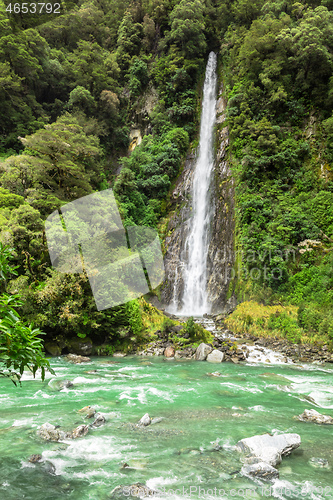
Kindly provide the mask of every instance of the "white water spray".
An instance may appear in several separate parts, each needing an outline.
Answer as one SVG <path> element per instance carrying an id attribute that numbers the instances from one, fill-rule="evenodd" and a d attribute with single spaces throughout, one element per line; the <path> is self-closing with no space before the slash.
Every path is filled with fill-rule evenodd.
<path id="1" fill-rule="evenodd" d="M 185 257 L 181 265 L 184 283 L 184 289 L 181 308 L 178 314 L 199 316 L 210 312 L 210 307 L 207 295 L 207 259 L 210 236 L 210 225 L 212 210 L 210 191 L 212 173 L 214 164 L 213 145 L 213 130 L 216 118 L 216 86 L 217 82 L 216 69 L 217 58 L 215 53 L 211 52 L 208 59 L 203 92 L 202 111 L 200 128 L 199 155 L 195 166 L 192 190 L 192 211 L 193 215 L 190 220 L 190 230 L 185 245 Z"/>

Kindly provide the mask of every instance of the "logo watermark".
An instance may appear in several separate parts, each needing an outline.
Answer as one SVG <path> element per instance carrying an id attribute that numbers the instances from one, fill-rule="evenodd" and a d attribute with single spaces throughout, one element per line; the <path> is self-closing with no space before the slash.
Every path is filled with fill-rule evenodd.
<path id="1" fill-rule="evenodd" d="M 98 310 L 104 310 L 127 302 L 145 294 L 159 285 L 164 280 L 164 268 L 163 257 L 159 237 L 156 231 L 149 227 L 143 226 L 132 226 L 124 228 L 112 189 L 109 189 L 80 198 L 61 207 L 61 213 L 56 210 L 48 217 L 45 223 L 45 232 L 52 266 L 62 273 L 79 273 L 86 272 Z"/>
<path id="2" fill-rule="evenodd" d="M 165 486 L 157 490 L 154 490 L 144 485 L 136 484 L 129 486 L 123 486 L 121 492 L 125 497 L 146 498 L 173 498 L 175 497 L 201 499 L 227 499 L 234 498 L 249 499 L 258 498 L 258 494 L 262 497 L 267 498 L 278 497 L 305 498 L 314 495 L 319 495 L 323 498 L 327 497 L 332 498 L 333 491 L 331 487 L 316 486 L 311 484 L 306 484 L 299 486 L 290 484 L 281 486 L 274 485 L 264 486 L 257 486 L 246 488 L 222 488 L 218 487 L 210 488 L 194 485 L 180 487 L 176 488 L 166 488 Z"/>

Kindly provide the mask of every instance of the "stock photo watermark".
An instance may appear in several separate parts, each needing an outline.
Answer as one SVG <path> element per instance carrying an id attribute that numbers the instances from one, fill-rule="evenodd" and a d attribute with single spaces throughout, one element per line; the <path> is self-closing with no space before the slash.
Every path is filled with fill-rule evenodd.
<path id="1" fill-rule="evenodd" d="M 86 272 L 96 304 L 98 310 L 104 310 L 130 301 L 147 293 L 158 286 L 164 280 L 164 267 L 162 251 L 158 234 L 154 229 L 144 226 L 132 226 L 124 228 L 112 189 L 108 189 L 78 199 L 61 207 L 61 213 L 56 210 L 47 219 L 45 223 L 45 231 L 51 263 L 54 268 L 63 273 L 79 273 Z"/>
<path id="2" fill-rule="evenodd" d="M 248 279 L 255 281 L 282 280 L 285 266 L 291 262 L 296 262 L 297 252 L 295 249 L 285 249 L 284 251 L 276 249 L 272 250 L 266 250 L 261 252 L 257 250 L 248 249 L 248 250 L 237 251 L 223 250 L 222 259 L 225 263 L 223 280 L 227 282 L 236 278 Z M 233 265 L 229 264 L 232 262 L 237 263 Z"/>
<path id="3" fill-rule="evenodd" d="M 333 490 L 331 487 L 326 487 L 316 486 L 308 484 L 301 486 L 277 486 L 273 485 L 265 486 L 260 486 L 252 488 L 232 488 L 228 489 L 216 487 L 214 488 L 207 488 L 195 485 L 171 489 L 164 486 L 157 490 L 153 490 L 146 486 L 142 485 L 123 486 L 121 492 L 126 497 L 130 497 L 143 498 L 148 497 L 155 498 L 171 498 L 177 496 L 184 498 L 214 499 L 239 498 L 249 499 L 257 498 L 258 494 L 264 497 L 281 497 L 283 495 L 294 498 L 303 498 L 309 495 L 319 494 L 323 497 L 332 498 Z"/>

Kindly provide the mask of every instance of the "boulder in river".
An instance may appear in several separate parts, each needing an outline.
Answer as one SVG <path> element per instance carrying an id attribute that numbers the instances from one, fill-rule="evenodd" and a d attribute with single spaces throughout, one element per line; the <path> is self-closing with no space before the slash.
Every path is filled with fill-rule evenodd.
<path id="1" fill-rule="evenodd" d="M 308 410 L 306 408 L 302 414 L 297 416 L 297 419 L 304 422 L 313 422 L 319 424 L 333 424 L 333 418 L 330 416 L 321 414 L 315 410 L 314 409 Z"/>
<path id="2" fill-rule="evenodd" d="M 309 460 L 309 464 L 314 467 L 317 468 L 322 468 L 329 469 L 329 463 L 327 459 L 313 457 Z"/>
<path id="3" fill-rule="evenodd" d="M 212 347 L 204 343 L 202 343 L 197 347 L 195 355 L 195 360 L 200 361 L 202 361 L 206 359 L 207 357 L 211 352 L 213 350 Z"/>
<path id="4" fill-rule="evenodd" d="M 87 425 L 81 425 L 76 428 L 71 432 L 66 432 L 60 429 L 59 430 L 59 426 L 55 426 L 47 422 L 40 427 L 37 432 L 38 436 L 43 439 L 47 441 L 51 441 L 56 442 L 60 440 L 67 439 L 74 439 L 85 436 L 88 432 L 89 428 Z"/>
<path id="5" fill-rule="evenodd" d="M 225 354 L 222 352 L 218 350 L 214 349 L 211 353 L 209 353 L 206 359 L 208 362 L 215 363 L 221 363 L 224 359 Z"/>
<path id="6" fill-rule="evenodd" d="M 61 430 L 57 427 L 47 422 L 41 426 L 38 430 L 37 433 L 39 437 L 47 441 L 52 441 L 56 442 L 62 439 L 70 438 L 70 434 L 65 432 Z"/>
<path id="7" fill-rule="evenodd" d="M 78 355 L 71 353 L 67 355 L 66 354 L 66 358 L 69 362 L 73 363 L 78 364 L 85 362 L 90 362 L 91 360 L 89 357 Z"/>
<path id="8" fill-rule="evenodd" d="M 41 461 L 42 459 L 42 455 L 40 454 L 34 454 L 29 457 L 28 462 L 33 463 L 37 463 Z"/>
<path id="9" fill-rule="evenodd" d="M 60 391 L 66 388 L 69 388 L 74 386 L 73 382 L 69 380 L 65 379 L 66 380 L 59 380 L 55 378 L 54 378 L 49 381 L 48 386 L 51 390 L 56 391 Z"/>
<path id="10" fill-rule="evenodd" d="M 151 425 L 153 425 L 161 422 L 165 419 L 162 417 L 156 417 L 151 420 Z"/>
<path id="11" fill-rule="evenodd" d="M 86 425 L 82 424 L 74 429 L 71 434 L 70 437 L 74 439 L 81 438 L 79 437 L 84 437 L 88 432 L 89 431 L 89 427 Z"/>
<path id="12" fill-rule="evenodd" d="M 84 407 L 78 411 L 78 413 L 84 416 L 88 419 L 94 417 L 96 413 L 96 411 L 93 407 L 89 405 L 89 406 Z"/>
<path id="13" fill-rule="evenodd" d="M 174 357 L 175 353 L 175 351 L 174 347 L 170 346 L 168 346 L 164 351 L 164 356 L 168 358 L 173 357 Z"/>
<path id="14" fill-rule="evenodd" d="M 148 413 L 147 413 L 140 419 L 139 423 L 140 425 L 147 426 L 151 424 L 151 419 Z"/>
<path id="15" fill-rule="evenodd" d="M 263 462 L 273 466 L 273 467 L 281 463 L 282 457 L 289 455 L 292 451 L 300 446 L 301 442 L 301 437 L 297 434 L 287 433 L 289 434 L 274 435 L 266 434 L 258 435 L 240 440 L 236 445 L 240 450 L 248 455 L 253 464 L 254 459 L 258 462 Z"/>
<path id="16" fill-rule="evenodd" d="M 242 475 L 247 476 L 258 478 L 264 480 L 270 481 L 279 477 L 279 473 L 277 469 L 268 463 L 262 462 L 252 464 L 246 464 L 242 467 L 241 472 Z"/>
<path id="17" fill-rule="evenodd" d="M 95 419 L 92 425 L 92 427 L 99 427 L 105 424 L 106 420 L 104 416 L 100 413 L 96 413 Z"/>

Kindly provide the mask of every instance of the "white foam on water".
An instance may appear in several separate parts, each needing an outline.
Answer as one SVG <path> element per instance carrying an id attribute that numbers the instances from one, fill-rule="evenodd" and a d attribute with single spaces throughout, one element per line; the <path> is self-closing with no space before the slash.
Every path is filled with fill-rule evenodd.
<path id="1" fill-rule="evenodd" d="M 155 477 L 148 480 L 146 484 L 148 487 L 154 490 L 159 490 L 164 486 L 170 485 L 175 483 L 180 479 L 176 477 L 166 477 L 158 476 L 160 477 Z"/>
<path id="2" fill-rule="evenodd" d="M 247 408 L 250 410 L 256 411 L 259 412 L 264 412 L 268 410 L 264 407 L 260 405 L 256 405 L 252 407 Z"/>
<path id="3" fill-rule="evenodd" d="M 147 403 L 147 399 L 145 391 L 145 388 L 137 388 L 135 389 L 128 389 L 122 392 L 118 398 L 120 400 L 127 399 L 128 402 L 133 401 L 137 401 L 142 404 L 146 404 Z M 136 392 L 138 394 L 132 394 Z"/>
<path id="4" fill-rule="evenodd" d="M 40 397 L 46 399 L 54 398 L 56 396 L 48 394 L 42 391 L 43 390 L 39 390 L 33 395 L 32 399 L 39 399 Z M 30 397 L 29 399 L 31 399 Z"/>
<path id="5" fill-rule="evenodd" d="M 89 479 L 96 478 L 96 477 L 100 478 L 101 476 L 105 478 L 118 478 L 120 474 L 108 472 L 101 468 L 98 468 L 98 469 L 86 472 L 74 472 L 72 475 L 73 477 L 81 479 Z M 102 484 L 102 485 L 106 484 L 106 483 L 100 480 L 98 481 L 90 481 L 90 486 L 96 484 Z"/>
<path id="6" fill-rule="evenodd" d="M 174 398 L 168 393 L 165 391 L 160 390 L 154 387 L 150 387 L 148 390 L 150 393 L 164 400 L 166 400 L 170 402 L 174 402 Z"/>
<path id="7" fill-rule="evenodd" d="M 267 364 L 272 365 L 270 364 L 288 365 L 292 363 L 292 360 L 288 358 L 283 354 L 274 351 L 265 347 L 251 346 L 244 344 L 247 348 L 249 352 L 249 356 L 246 358 L 247 364 L 255 364 L 253 363 Z M 240 344 L 240 349 L 242 346 Z"/>
<path id="8" fill-rule="evenodd" d="M 269 492 L 272 496 L 281 500 L 301 498 L 315 500 L 327 500 L 327 498 L 331 498 L 332 488 L 328 487 L 327 488 L 315 485 L 311 481 L 297 482 L 292 483 L 286 480 L 276 479 L 272 485 L 263 486 L 261 489 L 264 496 L 268 496 Z"/>
<path id="9" fill-rule="evenodd" d="M 19 427 L 28 425 L 32 425 L 33 423 L 33 417 L 29 417 L 31 418 L 18 419 L 13 422 L 12 427 Z"/>
<path id="10" fill-rule="evenodd" d="M 263 391 L 258 388 L 246 386 L 246 387 L 236 384 L 229 382 L 221 382 L 220 385 L 224 387 L 235 388 L 240 392 L 250 392 L 254 394 L 259 393 L 263 393 Z"/>
<path id="11" fill-rule="evenodd" d="M 333 387 L 327 384 L 324 385 L 324 379 L 321 377 L 311 377 L 309 380 L 309 377 L 297 376 L 288 376 L 293 382 L 291 385 L 292 390 L 300 396 L 304 396 L 305 395 L 313 399 L 316 405 L 322 408 L 333 409 Z"/>
<path id="12" fill-rule="evenodd" d="M 73 379 L 73 384 L 99 384 L 101 383 L 101 379 L 99 378 L 89 378 L 81 376 L 79 376 Z"/>
<path id="13" fill-rule="evenodd" d="M 117 370 L 118 372 L 129 371 L 134 371 L 143 370 L 146 368 L 143 366 L 139 366 L 135 367 L 131 366 L 123 366 Z"/>

